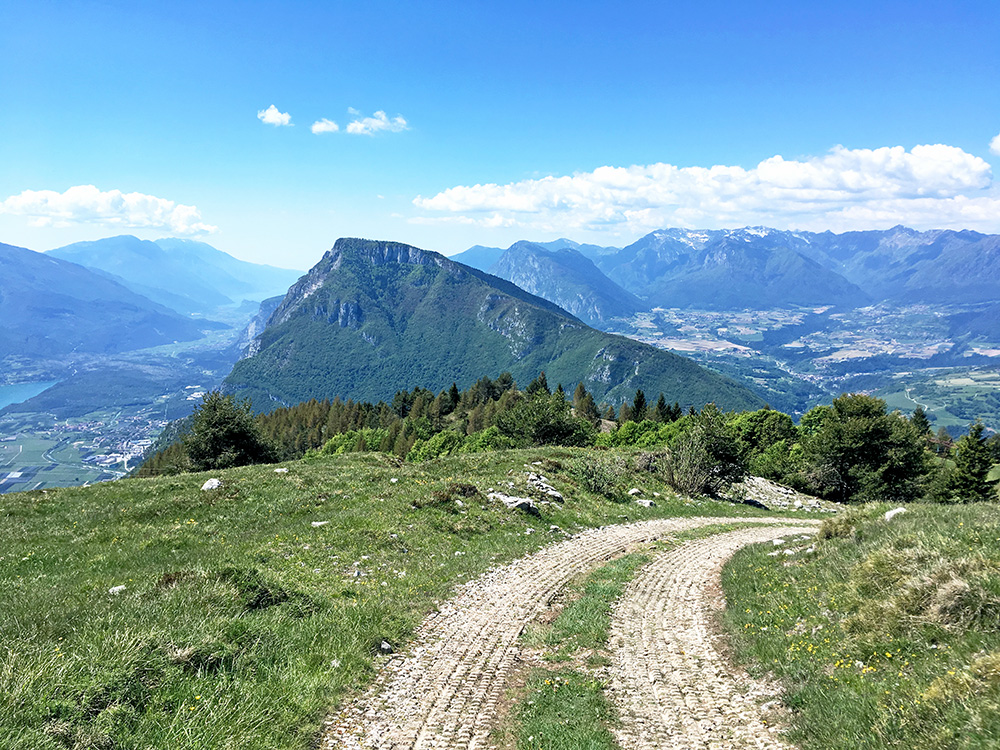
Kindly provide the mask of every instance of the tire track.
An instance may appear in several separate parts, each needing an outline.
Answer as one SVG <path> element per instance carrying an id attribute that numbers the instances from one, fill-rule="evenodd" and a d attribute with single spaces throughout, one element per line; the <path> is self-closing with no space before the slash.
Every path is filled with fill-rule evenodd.
<path id="1" fill-rule="evenodd" d="M 691 750 L 742 750 L 746 748 L 791 748 L 776 730 L 765 723 L 759 701 L 769 695 L 763 684 L 756 682 L 741 670 L 735 673 L 725 657 L 715 648 L 714 615 L 725 604 L 718 587 L 722 565 L 737 550 L 745 545 L 813 530 L 791 527 L 744 529 L 689 543 L 658 556 L 631 582 L 613 610 L 611 644 L 615 656 L 611 671 L 611 689 L 622 720 L 618 733 L 619 743 L 628 750 L 649 750 L 667 748 Z"/>
<path id="2" fill-rule="evenodd" d="M 789 524 L 786 519 L 700 517 L 665 519 L 590 530 L 486 573 L 460 587 L 457 594 L 423 622 L 406 654 L 387 661 L 371 689 L 325 724 L 322 749 L 371 750 L 473 749 L 486 747 L 504 689 L 518 653 L 518 639 L 524 627 L 546 609 L 554 596 L 572 578 L 633 547 L 681 531 L 719 523 L 758 523 Z M 775 537 L 774 532 L 764 529 L 761 538 Z"/>

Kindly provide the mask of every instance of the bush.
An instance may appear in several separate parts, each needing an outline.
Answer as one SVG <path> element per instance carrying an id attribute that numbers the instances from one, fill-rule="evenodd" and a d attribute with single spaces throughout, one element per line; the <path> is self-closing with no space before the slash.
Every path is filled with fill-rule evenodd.
<path id="1" fill-rule="evenodd" d="M 246 465 L 276 461 L 274 449 L 264 438 L 254 420 L 249 400 L 238 401 L 231 395 L 224 395 L 217 391 L 212 391 L 204 396 L 200 405 L 196 407 L 190 432 L 183 438 L 184 448 L 195 471 L 214 470 Z"/>
<path id="2" fill-rule="evenodd" d="M 502 435 L 496 426 L 491 426 L 468 437 L 458 449 L 457 453 L 473 453 L 495 451 L 509 449 L 516 447 L 515 443 L 512 439 Z"/>
<path id="3" fill-rule="evenodd" d="M 898 413 L 887 413 L 884 400 L 860 394 L 842 394 L 828 407 L 817 407 L 803 416 L 801 430 L 803 434 L 802 449 L 805 465 L 804 474 L 813 493 L 838 502 L 871 501 L 906 502 L 916 499 L 922 492 L 921 482 L 926 470 L 923 438 L 911 422 Z"/>
<path id="4" fill-rule="evenodd" d="M 452 454 L 460 450 L 465 438 L 452 430 L 445 430 L 434 435 L 426 440 L 419 440 L 407 456 L 410 461 L 419 462 Z"/>
<path id="5" fill-rule="evenodd" d="M 572 416 L 570 406 L 559 392 L 550 396 L 541 389 L 529 397 L 521 397 L 512 405 L 495 416 L 495 424 L 501 434 L 510 439 L 519 447 L 550 445 L 584 446 L 592 444 L 595 436 L 594 427 L 587 420 Z"/>
<path id="6" fill-rule="evenodd" d="M 677 490 L 685 494 L 718 494 L 731 484 L 741 481 L 746 473 L 746 465 L 740 454 L 734 435 L 721 412 L 711 404 L 703 409 L 701 413 L 690 418 L 687 429 L 682 432 L 669 450 L 669 459 L 664 462 L 664 479 Z"/>
<path id="7" fill-rule="evenodd" d="M 575 472 L 579 477 L 584 487 L 593 492 L 614 500 L 624 499 L 625 495 L 624 481 L 627 475 L 628 466 L 625 460 L 619 456 L 598 454 L 579 459 L 575 466 Z"/>

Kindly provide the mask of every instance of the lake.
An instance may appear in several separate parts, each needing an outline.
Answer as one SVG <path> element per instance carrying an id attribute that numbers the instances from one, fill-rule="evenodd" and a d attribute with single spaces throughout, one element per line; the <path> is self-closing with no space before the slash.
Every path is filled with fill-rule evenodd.
<path id="1" fill-rule="evenodd" d="M 29 399 L 41 393 L 56 384 L 59 381 L 48 381 L 50 382 L 24 383 L 9 385 L 0 385 L 0 409 L 12 404 L 20 403 Z"/>

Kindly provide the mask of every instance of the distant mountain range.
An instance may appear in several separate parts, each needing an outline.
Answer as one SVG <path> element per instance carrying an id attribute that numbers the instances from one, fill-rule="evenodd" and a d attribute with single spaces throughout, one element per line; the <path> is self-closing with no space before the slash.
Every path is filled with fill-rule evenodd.
<path id="1" fill-rule="evenodd" d="M 179 312 L 209 314 L 215 309 L 236 305 L 246 300 L 257 302 L 276 295 L 283 295 L 302 272 L 241 261 L 205 243 L 186 239 L 167 238 L 154 241 L 141 240 L 133 236 L 124 235 L 93 241 L 76 243 L 50 251 L 48 255 L 82 265 L 116 280 L 136 292 Z"/>
<path id="2" fill-rule="evenodd" d="M 27 249 L 0 243 L 0 357 L 41 358 L 63 357 L 72 353 L 109 354 L 173 342 L 194 340 L 202 336 L 205 321 L 195 321 L 134 292 L 111 278 L 73 263 Z"/>
<path id="3" fill-rule="evenodd" d="M 369 400 L 390 399 L 397 390 L 420 386 L 439 391 L 454 382 L 465 388 L 483 375 L 494 377 L 507 370 L 524 385 L 544 370 L 550 384 L 562 383 L 569 391 L 582 381 L 598 401 L 614 403 L 632 399 L 638 387 L 654 398 L 662 391 L 670 401 L 699 407 L 713 400 L 725 409 L 758 408 L 764 403 L 754 392 L 689 360 L 642 343 L 594 330 L 560 307 L 499 278 L 425 250 L 398 243 L 342 238 L 307 275 L 291 288 L 252 347 L 253 355 L 238 362 L 225 382 L 226 389 L 250 396 L 259 409 L 315 398 L 342 396 Z"/>
<path id="4" fill-rule="evenodd" d="M 600 326 L 615 317 L 630 316 L 645 307 L 642 301 L 603 274 L 592 261 L 573 248 L 567 247 L 551 250 L 539 244 L 521 241 L 508 248 L 489 269 L 489 273 L 512 282 L 526 291 L 553 302 L 591 325 Z"/>
<path id="5" fill-rule="evenodd" d="M 984 303 L 1000 301 L 1000 236 L 950 230 L 918 231 L 899 226 L 886 230 L 850 232 L 839 234 L 783 231 L 760 227 L 725 230 L 690 230 L 673 228 L 654 231 L 622 249 L 580 244 L 564 239 L 543 243 L 526 243 L 552 252 L 568 248 L 592 260 L 605 277 L 589 275 L 581 287 L 576 265 L 535 263 L 530 271 L 502 261 L 506 250 L 477 246 L 452 258 L 509 278 L 520 271 L 519 278 L 542 296 L 562 304 L 576 296 L 607 294 L 607 279 L 641 300 L 641 308 L 762 309 L 777 307 L 831 305 L 847 309 L 885 300 L 900 304 L 925 303 Z M 604 316 L 590 316 L 591 322 L 602 323 Z"/>

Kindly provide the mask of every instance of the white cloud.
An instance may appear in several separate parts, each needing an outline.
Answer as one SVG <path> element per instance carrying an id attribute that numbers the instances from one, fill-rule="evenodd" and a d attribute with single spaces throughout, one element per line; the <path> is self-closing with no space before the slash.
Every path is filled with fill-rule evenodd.
<path id="1" fill-rule="evenodd" d="M 189 235 L 215 232 L 217 227 L 202 223 L 199 210 L 194 206 L 178 204 L 173 201 L 139 193 L 123 193 L 119 190 L 101 191 L 93 185 L 73 186 L 62 193 L 50 190 L 27 190 L 0 202 L 0 213 L 28 216 L 34 226 L 66 226 L 82 223 L 91 223 L 115 227 L 164 229 L 174 234 Z"/>
<path id="2" fill-rule="evenodd" d="M 325 118 L 323 118 L 313 123 L 311 127 L 312 133 L 317 134 L 333 132 L 337 132 L 340 129 L 337 123 Z"/>
<path id="3" fill-rule="evenodd" d="M 291 126 L 291 115 L 288 113 L 282 113 L 272 104 L 265 110 L 261 110 L 257 112 L 257 117 L 266 124 L 277 126 Z"/>
<path id="4" fill-rule="evenodd" d="M 399 132 L 409 129 L 407 121 L 400 114 L 390 120 L 384 111 L 376 111 L 372 117 L 365 117 L 354 120 L 347 125 L 346 132 L 353 134 L 373 135 L 378 132 Z M 349 113 L 356 116 L 361 113 L 349 107 Z"/>
<path id="5" fill-rule="evenodd" d="M 625 167 L 600 167 L 591 172 L 510 183 L 452 187 L 428 198 L 419 196 L 412 202 L 420 209 L 438 214 L 415 218 L 418 223 L 460 223 L 489 227 L 516 226 L 545 231 L 600 230 L 635 233 L 670 226 L 709 228 L 764 224 L 778 228 L 847 230 L 903 223 L 920 228 L 959 226 L 1000 232 L 1000 193 L 993 184 L 989 163 L 958 148 L 941 144 L 917 146 L 907 152 L 902 146 L 851 150 L 838 145 L 825 155 L 798 161 L 774 156 L 747 170 L 739 166 L 679 167 L 664 163 Z"/>
<path id="6" fill-rule="evenodd" d="M 990 141 L 989 148 L 990 152 L 996 155 L 1000 155 L 1000 133 Z"/>

